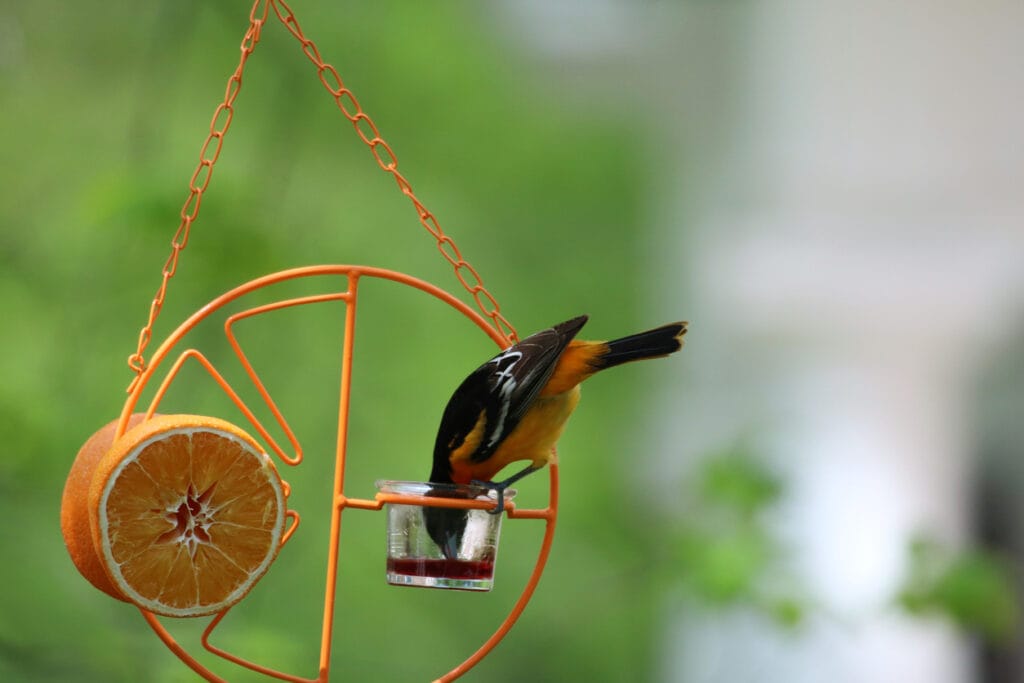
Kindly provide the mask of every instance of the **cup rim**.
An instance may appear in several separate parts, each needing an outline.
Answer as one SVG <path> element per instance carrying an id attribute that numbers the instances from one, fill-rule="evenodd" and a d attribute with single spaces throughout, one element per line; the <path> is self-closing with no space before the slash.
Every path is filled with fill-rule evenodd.
<path id="1" fill-rule="evenodd" d="M 375 486 L 384 493 L 430 497 L 475 499 L 483 497 L 492 500 L 497 500 L 497 492 L 493 489 L 474 484 L 464 484 L 429 482 L 406 480 L 398 480 L 382 479 L 375 482 Z M 504 500 L 511 500 L 517 493 L 516 489 L 506 489 L 504 493 Z"/>

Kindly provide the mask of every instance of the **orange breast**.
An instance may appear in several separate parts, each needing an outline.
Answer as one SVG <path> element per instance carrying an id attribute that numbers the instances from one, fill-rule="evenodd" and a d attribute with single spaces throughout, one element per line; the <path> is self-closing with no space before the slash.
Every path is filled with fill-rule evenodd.
<path id="1" fill-rule="evenodd" d="M 467 459 L 452 460 L 453 480 L 457 483 L 467 483 L 472 480 L 491 481 L 509 464 L 516 461 L 530 460 L 536 468 L 546 465 L 552 457 L 552 450 L 561 434 L 566 422 L 578 403 L 580 395 L 580 390 L 576 387 L 568 391 L 555 396 L 538 398 L 517 426 L 487 460 L 474 463 Z"/>

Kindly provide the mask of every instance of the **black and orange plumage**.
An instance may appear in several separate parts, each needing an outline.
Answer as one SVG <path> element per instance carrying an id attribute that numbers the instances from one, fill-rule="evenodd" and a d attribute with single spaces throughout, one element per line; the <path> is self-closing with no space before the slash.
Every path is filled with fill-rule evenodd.
<path id="1" fill-rule="evenodd" d="M 435 444 L 430 482 L 445 484 L 468 484 L 476 482 L 499 491 L 497 513 L 503 509 L 503 492 L 510 484 L 548 464 L 565 424 L 580 399 L 580 383 L 599 371 L 632 361 L 665 356 L 680 350 L 688 323 L 678 322 L 607 342 L 583 341 L 573 339 L 589 318 L 580 316 L 534 334 L 496 355 L 469 375 L 454 392 L 443 413 Z M 465 527 L 466 511 L 429 506 L 425 511 L 428 532 L 449 557 L 455 553 Z M 510 462 L 529 460 L 529 465 L 502 482 L 492 481 Z"/>

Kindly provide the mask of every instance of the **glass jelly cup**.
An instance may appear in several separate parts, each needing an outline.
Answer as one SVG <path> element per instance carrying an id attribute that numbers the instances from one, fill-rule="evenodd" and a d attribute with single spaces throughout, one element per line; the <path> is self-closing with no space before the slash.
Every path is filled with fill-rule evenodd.
<path id="1" fill-rule="evenodd" d="M 466 509 L 387 503 L 387 554 L 386 579 L 388 584 L 489 592 L 493 586 L 493 578 L 503 514 L 491 514 L 485 509 Z M 497 493 L 482 486 L 387 480 L 375 483 L 381 492 L 404 495 L 496 501 Z M 505 490 L 504 500 L 512 500 L 515 490 Z"/>

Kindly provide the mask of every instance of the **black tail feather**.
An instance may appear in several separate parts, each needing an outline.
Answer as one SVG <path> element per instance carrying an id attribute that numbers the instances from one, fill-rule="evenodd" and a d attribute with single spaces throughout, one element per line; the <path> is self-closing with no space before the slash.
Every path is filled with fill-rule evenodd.
<path id="1" fill-rule="evenodd" d="M 608 352 L 600 356 L 597 360 L 599 370 L 637 360 L 666 356 L 679 350 L 683 346 L 682 338 L 687 330 L 687 322 L 678 322 L 669 324 L 650 330 L 607 342 Z"/>

